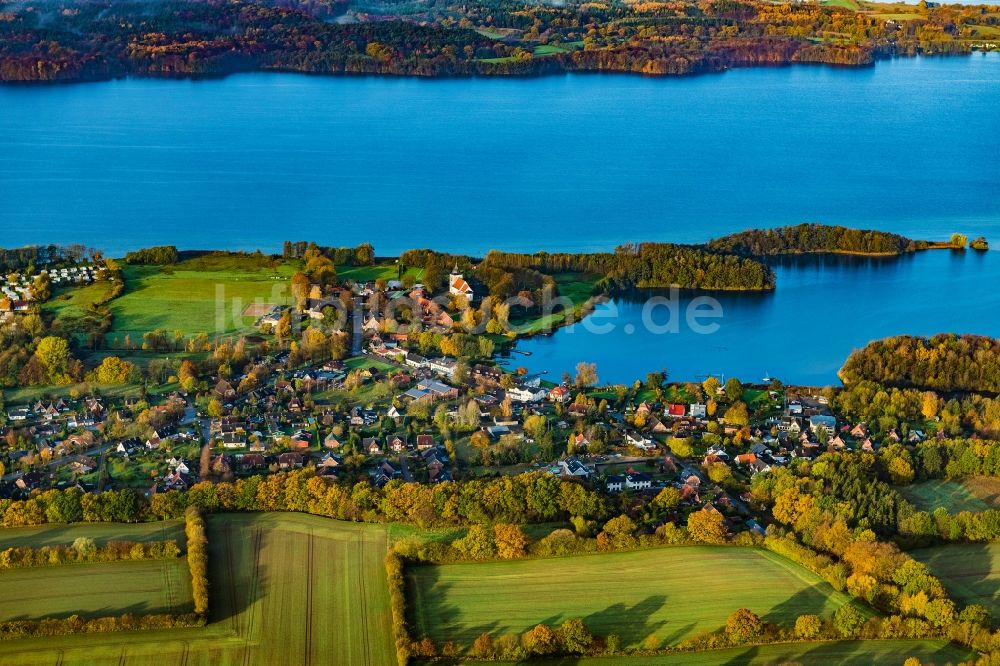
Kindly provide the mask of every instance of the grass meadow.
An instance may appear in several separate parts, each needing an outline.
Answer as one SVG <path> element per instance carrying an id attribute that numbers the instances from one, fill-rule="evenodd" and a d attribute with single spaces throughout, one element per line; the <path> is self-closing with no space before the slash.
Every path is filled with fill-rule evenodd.
<path id="1" fill-rule="evenodd" d="M 950 595 L 962 604 L 978 603 L 988 608 L 996 616 L 1000 611 L 1000 543 L 979 544 L 955 543 L 914 550 L 910 554 L 918 560 L 927 564 L 933 574 L 939 577 Z"/>
<path id="2" fill-rule="evenodd" d="M 239 664 L 350 664 L 386 666 L 396 663 L 383 558 L 388 544 L 384 527 L 340 522 L 298 514 L 227 514 L 208 517 L 211 592 L 210 621 L 207 627 L 106 634 L 87 634 L 6 641 L 0 651 L 0 664 L 26 666 L 46 664 L 123 665 L 148 664 L 158 666 L 209 664 L 232 666 Z M 91 594 L 120 598 L 140 582 L 120 578 L 90 584 Z M 0 538 L 25 539 L 28 533 L 5 529 Z M 77 565 L 32 570 L 49 577 L 59 568 L 79 570 Z M 0 598 L 6 598 L 7 572 L 0 575 Z M 91 537 L 94 527 L 120 531 L 121 526 L 82 526 Z M 78 527 L 59 527 L 61 542 Z M 145 587 L 154 588 L 163 581 L 148 575 Z M 160 538 L 153 527 L 149 538 Z"/>
<path id="3" fill-rule="evenodd" d="M 244 258 L 227 256 L 218 258 L 202 257 L 186 260 L 171 266 L 124 266 L 126 288 L 124 294 L 109 304 L 114 318 L 110 338 L 119 343 L 129 333 L 135 343 L 140 343 L 143 332 L 161 329 L 170 333 L 179 331 L 188 336 L 204 332 L 210 335 L 234 333 L 252 328 L 255 319 L 243 316 L 244 309 L 252 303 L 287 304 L 291 301 L 289 279 L 296 269 L 292 263 L 266 264 Z"/>
<path id="4" fill-rule="evenodd" d="M 411 567 L 407 573 L 413 636 L 426 635 L 437 641 L 453 640 L 468 647 L 481 632 L 498 635 L 526 630 L 539 623 L 557 624 L 571 617 L 580 617 L 596 634 L 618 633 L 625 647 L 637 646 L 654 633 L 665 645 L 675 645 L 696 634 L 720 628 L 735 609 L 746 606 L 768 621 L 791 623 L 799 614 L 812 613 L 827 617 L 851 600 L 805 569 L 768 551 L 730 547 L 686 546 L 625 553 L 583 555 L 566 558 Z"/>

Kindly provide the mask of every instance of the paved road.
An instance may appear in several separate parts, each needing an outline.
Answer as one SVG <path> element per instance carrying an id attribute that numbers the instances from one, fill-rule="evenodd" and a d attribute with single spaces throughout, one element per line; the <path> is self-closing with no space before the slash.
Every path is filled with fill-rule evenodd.
<path id="1" fill-rule="evenodd" d="M 405 453 L 399 454 L 399 461 L 401 469 L 401 473 L 405 482 L 413 482 L 414 479 L 410 471 L 409 471 Z"/>

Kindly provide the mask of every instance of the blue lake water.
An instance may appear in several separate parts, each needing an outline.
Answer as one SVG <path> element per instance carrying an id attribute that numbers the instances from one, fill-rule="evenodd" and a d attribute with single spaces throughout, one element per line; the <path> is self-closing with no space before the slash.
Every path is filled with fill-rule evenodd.
<path id="1" fill-rule="evenodd" d="M 335 246 L 371 241 L 381 255 L 421 246 L 480 255 L 492 247 L 514 250 L 606 250 L 623 241 L 654 240 L 696 242 L 744 228 L 817 221 L 891 230 L 920 238 L 945 238 L 954 231 L 1000 240 L 1000 53 L 967 57 L 895 59 L 862 69 L 805 66 L 749 69 L 691 78 L 576 75 L 529 79 L 430 80 L 253 74 L 205 81 L 135 79 L 80 85 L 0 87 L 0 247 L 45 242 L 79 242 L 113 252 L 167 242 L 183 248 L 279 249 L 284 239 L 308 239 Z M 625 381 L 665 365 L 678 380 L 725 372 L 753 380 L 767 372 L 790 382 L 829 383 L 849 350 L 881 335 L 951 330 L 1000 335 L 1000 264 L 996 254 L 934 252 L 893 262 L 821 263 L 780 267 L 776 294 L 720 297 L 725 314 L 715 335 L 623 333 L 623 326 L 640 316 L 642 306 L 622 304 L 619 332 L 602 336 L 566 332 L 527 343 L 529 368 L 559 373 L 581 360 L 596 361 L 604 380 Z"/>
<path id="2" fill-rule="evenodd" d="M 510 363 L 537 372 L 547 371 L 555 381 L 581 361 L 595 362 L 602 382 L 629 383 L 652 370 L 666 368 L 673 380 L 701 381 L 707 374 L 737 376 L 745 382 L 759 382 L 766 374 L 788 383 L 822 386 L 839 383 L 835 375 L 851 351 L 876 338 L 902 334 L 929 335 L 945 331 L 1000 336 L 1000 253 L 929 251 L 892 260 L 842 257 L 791 259 L 777 264 L 778 289 L 768 294 L 714 294 L 721 308 L 721 317 L 696 320 L 695 324 L 719 326 L 713 334 L 698 333 L 686 324 L 685 310 L 693 297 L 680 298 L 677 332 L 652 332 L 643 325 L 644 296 L 598 306 L 591 318 L 551 334 L 519 342 L 518 349 L 531 352 L 527 357 L 514 353 Z M 651 309 L 650 320 L 665 329 L 672 320 L 666 305 Z"/>
<path id="3" fill-rule="evenodd" d="M 290 236 L 341 245 L 370 240 L 383 255 L 422 245 L 477 254 L 496 246 L 508 249 L 605 249 L 630 240 L 699 241 L 743 228 L 815 221 L 873 227 L 938 238 L 955 231 L 1000 236 L 1000 53 L 967 57 L 896 59 L 863 70 L 814 66 L 748 69 L 690 78 L 578 75 L 528 79 L 429 80 L 253 74 L 206 81 L 136 79 L 64 86 L 0 87 L 0 247 L 48 241 L 88 243 L 113 252 L 162 242 L 189 248 L 226 247 L 275 250 Z"/>

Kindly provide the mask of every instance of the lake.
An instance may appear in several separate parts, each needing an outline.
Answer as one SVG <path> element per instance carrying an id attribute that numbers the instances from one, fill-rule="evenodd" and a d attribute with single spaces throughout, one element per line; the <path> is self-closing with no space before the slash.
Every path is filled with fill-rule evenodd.
<path id="1" fill-rule="evenodd" d="M 203 81 L 134 79 L 73 85 L 0 87 L 0 247 L 45 242 L 82 242 L 116 254 L 145 245 L 170 243 L 185 248 L 278 249 L 285 238 L 308 239 L 331 245 L 371 241 L 382 255 L 419 246 L 477 254 L 494 247 L 515 250 L 603 250 L 631 240 L 700 241 L 744 228 L 816 221 L 878 228 L 941 239 L 956 230 L 1000 238 L 1000 53 L 967 57 L 894 59 L 863 69 L 804 66 L 747 69 L 696 77 L 658 79 L 619 75 L 574 75 L 527 79 L 424 80 L 380 78 L 328 78 L 283 74 L 251 74 Z"/>
<path id="2" fill-rule="evenodd" d="M 554 382 L 581 361 L 595 362 L 602 382 L 629 383 L 651 371 L 665 367 L 674 381 L 702 381 L 708 374 L 736 376 L 746 382 L 760 382 L 765 375 L 790 383 L 821 386 L 840 383 L 835 375 L 851 351 L 876 338 L 902 334 L 929 335 L 942 332 L 974 333 L 1000 336 L 1000 257 L 997 252 L 956 252 L 935 250 L 897 258 L 820 257 L 788 258 L 774 263 L 779 285 L 773 293 L 741 294 L 713 294 L 721 309 L 720 317 L 695 320 L 695 325 L 718 325 L 713 333 L 698 332 L 686 324 L 685 310 L 693 296 L 682 296 L 675 319 L 665 304 L 649 311 L 647 320 L 665 329 L 671 321 L 678 322 L 677 331 L 650 331 L 643 323 L 643 310 L 649 294 L 599 305 L 591 317 L 547 336 L 521 341 L 516 348 L 530 353 L 530 357 L 515 353 L 510 360 L 511 367 L 524 366 L 533 372 L 546 371 Z"/>
<path id="3" fill-rule="evenodd" d="M 0 87 L 0 246 L 76 241 L 114 253 L 154 244 L 277 251 L 284 239 L 306 239 L 333 246 L 370 241 L 383 256 L 420 246 L 479 255 L 493 247 L 511 250 L 608 250 L 620 242 L 644 240 L 696 242 L 742 229 L 816 221 L 890 230 L 919 238 L 945 239 L 954 231 L 1000 240 L 1000 53 L 967 57 L 893 59 L 862 69 L 805 66 L 748 69 L 690 78 L 576 75 L 529 79 L 430 80 L 253 74 L 203 81 L 134 79 L 78 85 Z M 625 324 L 641 324 L 642 305 L 622 302 L 616 332 L 604 335 L 569 330 L 522 344 L 528 367 L 557 375 L 581 360 L 596 361 L 604 381 L 628 381 L 664 365 L 677 380 L 724 372 L 757 381 L 767 372 L 788 382 L 828 384 L 851 349 L 884 334 L 954 331 L 1000 335 L 1000 261 L 995 254 L 933 252 L 896 260 L 816 260 L 778 266 L 778 290 L 773 294 L 719 296 L 724 315 L 715 334 L 624 332 Z"/>

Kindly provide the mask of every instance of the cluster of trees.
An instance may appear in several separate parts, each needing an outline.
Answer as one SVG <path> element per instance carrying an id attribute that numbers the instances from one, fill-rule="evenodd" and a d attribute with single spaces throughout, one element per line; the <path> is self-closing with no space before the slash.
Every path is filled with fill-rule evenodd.
<path id="1" fill-rule="evenodd" d="M 682 288 L 722 290 L 771 290 L 775 284 L 775 276 L 772 270 L 761 262 L 732 254 L 715 252 L 694 246 L 659 243 L 642 243 L 620 246 L 612 253 L 552 253 L 520 254 L 491 251 L 482 262 L 488 266 L 531 268 L 547 273 L 560 272 L 581 272 L 604 276 L 600 286 L 612 291 L 676 286 Z"/>
<path id="2" fill-rule="evenodd" d="M 921 479 L 956 478 L 978 475 L 1000 477 L 1000 441 L 992 440 L 959 438 L 954 439 L 930 440 L 917 444 L 913 453 L 914 464 Z"/>
<path id="3" fill-rule="evenodd" d="M 852 229 L 845 227 L 809 223 L 770 229 L 753 229 L 729 235 L 711 241 L 706 245 L 713 250 L 751 256 L 760 256 L 807 253 L 840 253 L 878 255 L 897 255 L 919 249 L 916 242 L 900 235 L 881 231 Z"/>
<path id="4" fill-rule="evenodd" d="M 198 507 L 192 506 L 185 511 L 185 533 L 187 540 L 187 556 L 191 579 L 195 613 L 202 617 L 207 617 L 209 605 L 208 590 L 209 586 L 208 573 L 208 543 L 205 522 Z"/>
<path id="5" fill-rule="evenodd" d="M 206 619 L 196 614 L 158 614 L 136 615 L 127 613 L 119 616 L 110 616 L 86 619 L 76 615 L 61 619 L 19 620 L 0 622 L 0 640 L 35 637 L 55 636 L 82 633 L 99 633 L 204 626 Z"/>
<path id="6" fill-rule="evenodd" d="M 180 256 L 176 247 L 172 245 L 166 246 L 158 246 L 140 249 L 126 254 L 123 261 L 127 264 L 140 265 L 168 265 L 178 263 Z"/>
<path id="7" fill-rule="evenodd" d="M 24 568 L 63 565 L 63 564 L 146 560 L 173 559 L 180 555 L 180 549 L 174 540 L 139 542 L 112 540 L 98 547 L 92 539 L 85 537 L 79 537 L 70 545 L 56 545 L 33 548 L 28 546 L 14 547 L 0 551 L 0 569 Z"/>
<path id="8" fill-rule="evenodd" d="M 64 385 L 79 381 L 83 376 L 83 364 L 73 356 L 67 339 L 59 336 L 49 335 L 40 338 L 30 337 L 33 332 L 43 333 L 44 326 L 35 314 L 23 318 L 23 323 L 32 328 L 24 328 L 24 334 L 15 336 L 24 343 L 24 347 L 12 345 L 0 355 L 0 380 L 6 386 Z"/>
<path id="9" fill-rule="evenodd" d="M 866 380 L 889 386 L 925 389 L 947 392 L 958 391 L 994 394 L 1000 393 L 1000 339 L 971 335 L 940 334 L 929 338 L 913 336 L 897 336 L 871 342 L 863 348 L 852 353 L 838 375 L 846 385 Z"/>
<path id="10" fill-rule="evenodd" d="M 374 264 L 375 256 L 373 245 L 366 243 L 362 243 L 355 247 L 336 247 L 318 246 L 315 242 L 299 241 L 285 241 L 283 244 L 282 257 L 286 259 L 293 259 L 306 258 L 310 255 L 319 254 L 331 260 L 335 265 L 352 266 L 369 266 Z"/>

